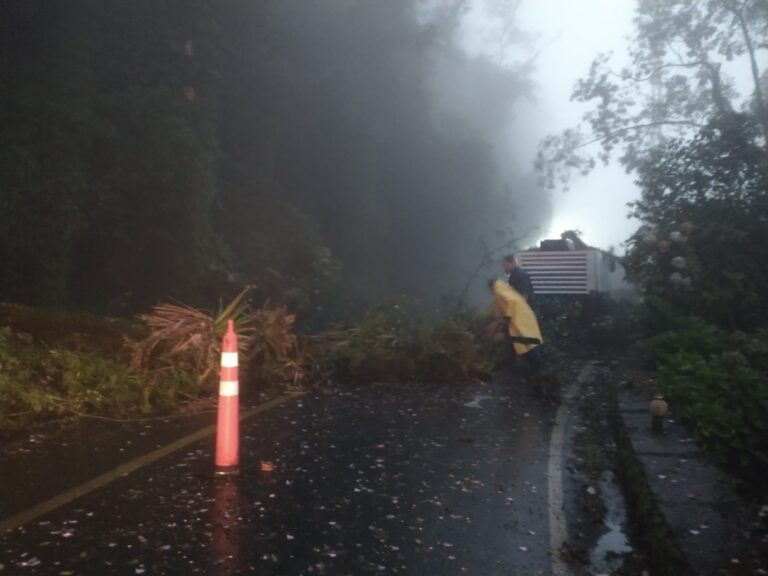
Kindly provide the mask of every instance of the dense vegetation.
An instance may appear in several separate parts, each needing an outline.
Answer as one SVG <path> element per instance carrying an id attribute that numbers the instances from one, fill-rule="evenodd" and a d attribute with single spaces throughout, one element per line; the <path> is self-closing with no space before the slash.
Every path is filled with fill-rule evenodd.
<path id="1" fill-rule="evenodd" d="M 598 158 L 606 162 L 619 150 L 619 161 L 635 175 L 642 197 L 631 205 L 631 214 L 642 224 L 626 245 L 625 267 L 644 295 L 649 339 L 647 346 L 658 366 L 661 387 L 672 400 L 672 405 L 716 462 L 751 488 L 764 491 L 763 479 L 768 468 L 768 350 L 765 339 L 768 315 L 768 70 L 764 65 L 768 42 L 768 3 L 763 0 L 707 0 L 702 2 L 639 0 L 635 23 L 635 34 L 630 52 L 631 66 L 612 71 L 608 54 L 597 57 L 588 76 L 577 84 L 573 98 L 596 105 L 584 118 L 588 133 L 575 128 L 546 140 L 541 149 L 540 165 L 550 183 L 567 181 L 571 169 L 590 171 Z M 734 76 L 735 62 L 750 70 L 739 91 Z M 598 154 L 590 154 L 589 143 L 600 146 Z"/>
<path id="2" fill-rule="evenodd" d="M 236 315 L 247 380 L 254 385 L 378 379 L 464 380 L 487 375 L 490 368 L 473 323 L 457 316 L 433 323 L 417 318 L 419 305 L 395 321 L 388 306 L 365 315 L 368 304 L 404 295 L 436 308 L 443 296 L 468 295 L 470 272 L 488 251 L 510 245 L 515 228 L 530 230 L 545 217 L 546 195 L 495 148 L 510 123 L 513 102 L 529 93 L 526 65 L 514 66 L 467 54 L 458 35 L 466 7 L 462 0 L 438 3 L 311 0 L 224 3 L 174 0 L 128 2 L 11 0 L 0 7 L 0 53 L 4 54 L 0 146 L 0 301 L 30 304 L 37 308 L 3 305 L 0 310 L 0 421 L 18 423 L 32 417 L 90 413 L 119 416 L 164 409 L 215 389 L 220 338 L 227 315 Z M 502 42 L 520 45 L 524 36 L 505 24 Z M 335 320 L 363 319 L 359 327 L 327 330 Z M 102 319 L 104 315 L 136 318 L 125 323 Z M 248 294 L 229 307 L 222 305 L 238 294 Z"/>
<path id="3" fill-rule="evenodd" d="M 295 333 L 296 316 L 281 305 L 251 306 L 245 290 L 216 313 L 173 304 L 160 304 L 141 317 L 142 322 L 116 321 L 83 314 L 60 313 L 17 305 L 1 305 L 0 314 L 4 325 L 0 330 L 0 429 L 12 429 L 54 417 L 97 415 L 112 418 L 134 418 L 141 414 L 176 411 L 187 405 L 190 409 L 208 408 L 217 388 L 221 338 L 229 318 L 235 319 L 240 349 L 241 378 L 245 395 L 272 389 L 349 383 L 357 385 L 397 381 L 458 384 L 491 377 L 500 356 L 498 345 L 484 336 L 485 319 L 464 312 L 437 321 L 420 318 L 414 308 L 395 303 L 373 307 L 356 328 L 337 328 L 308 336 Z"/>
<path id="4" fill-rule="evenodd" d="M 750 335 L 742 332 L 730 333 L 701 319 L 671 315 L 665 310 L 667 329 L 646 341 L 644 345 L 658 364 L 659 377 L 661 388 L 700 444 L 709 451 L 715 462 L 743 483 L 745 489 L 759 493 L 765 491 L 764 479 L 768 471 L 768 330 L 762 329 Z"/>
<path id="5" fill-rule="evenodd" d="M 146 336 L 146 330 L 140 323 L 110 320 L 83 314 L 60 313 L 17 305 L 0 305 L 2 324 L 0 334 L 0 429 L 12 428 L 43 419 L 80 414 L 96 414 L 117 418 L 155 411 L 177 410 L 181 402 L 192 399 L 201 392 L 203 384 L 198 374 L 183 366 L 152 373 L 131 369 L 132 346 Z"/>
<path id="6" fill-rule="evenodd" d="M 493 351 L 482 343 L 476 320 L 459 314 L 428 324 L 397 307 L 375 307 L 365 316 L 360 300 L 379 301 L 402 293 L 436 304 L 441 296 L 460 294 L 477 262 L 492 265 L 490 251 L 506 247 L 543 219 L 547 200 L 524 173 L 499 161 L 495 129 L 508 123 L 513 101 L 528 94 L 527 67 L 511 68 L 464 52 L 457 37 L 465 2 L 295 0 L 236 3 L 173 0 L 128 2 L 12 0 L 3 4 L 0 31 L 4 88 L 0 94 L 0 300 L 130 315 L 171 299 L 198 306 L 226 300 L 247 285 L 253 303 L 238 310 L 251 379 L 292 384 L 308 381 L 455 380 L 484 377 L 492 367 Z M 635 176 L 642 196 L 629 209 L 641 225 L 628 241 L 624 266 L 645 297 L 649 343 L 664 392 L 715 460 L 752 487 L 767 470 L 768 370 L 768 72 L 762 63 L 768 46 L 768 3 L 764 0 L 639 0 L 628 67 L 612 71 L 610 56 L 601 54 L 573 92 L 574 100 L 595 104 L 580 127 L 546 139 L 538 161 L 545 181 L 553 186 L 614 157 Z M 78 330 L 84 319 L 5 306 L 0 324 L 0 420 L 28 412 L 51 414 L 99 411 L 116 415 L 172 405 L 185 395 L 212 388 L 223 315 L 171 304 L 144 316 L 147 326 L 90 319 Z M 568 340 L 586 317 L 592 345 L 607 346 L 618 331 L 628 335 L 633 318 L 624 308 L 568 300 L 545 332 Z M 337 328 L 309 337 L 297 336 L 295 311 L 304 328 L 328 328 L 332 319 L 364 318 L 357 328 Z M 446 97 L 446 81 L 465 89 L 460 106 Z M 746 84 L 733 80 L 734 62 L 749 70 Z M 516 36 L 506 27 L 504 42 L 523 42 Z"/>
<path id="7" fill-rule="evenodd" d="M 321 305 L 326 316 L 351 297 L 373 299 L 405 293 L 431 300 L 457 292 L 466 277 L 463 267 L 476 264 L 484 232 L 503 242 L 517 221 L 532 227 L 542 218 L 543 198 L 522 174 L 501 173 L 492 145 L 515 100 L 528 93 L 525 69 L 500 66 L 484 58 L 466 56 L 457 40 L 463 1 L 430 5 L 401 0 L 384 2 L 280 1 L 230 3 L 174 0 L 127 2 L 11 0 L 2 4 L 0 50 L 5 57 L 0 112 L 0 260 L 3 270 L 0 299 L 122 313 L 140 312 L 161 299 L 176 298 L 191 304 L 206 304 L 252 283 L 259 297 L 277 299 L 302 310 Z M 440 100 L 445 77 L 465 91 L 468 106 L 460 109 Z M 525 200 L 528 210 L 513 212 L 512 196 Z M 515 177 L 514 195 L 504 187 Z"/>

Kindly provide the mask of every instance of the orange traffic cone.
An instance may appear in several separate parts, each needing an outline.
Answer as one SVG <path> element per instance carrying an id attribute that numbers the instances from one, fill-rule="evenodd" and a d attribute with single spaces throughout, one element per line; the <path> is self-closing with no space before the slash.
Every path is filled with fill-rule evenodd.
<path id="1" fill-rule="evenodd" d="M 233 320 L 228 320 L 227 332 L 223 338 L 217 420 L 216 447 L 215 463 L 217 475 L 236 473 L 239 462 L 239 388 L 238 345 Z"/>

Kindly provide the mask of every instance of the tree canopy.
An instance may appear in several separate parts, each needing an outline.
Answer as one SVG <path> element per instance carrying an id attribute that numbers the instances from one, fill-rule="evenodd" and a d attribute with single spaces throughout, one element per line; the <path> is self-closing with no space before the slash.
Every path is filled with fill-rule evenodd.
<path id="1" fill-rule="evenodd" d="M 763 60 L 768 50 L 768 2 L 761 0 L 638 0 L 629 52 L 629 65 L 617 70 L 611 66 L 612 53 L 602 53 L 595 58 L 586 77 L 578 81 L 571 97 L 574 101 L 595 104 L 584 116 L 582 124 L 546 138 L 540 148 L 539 167 L 549 185 L 566 184 L 573 170 L 586 174 L 595 167 L 597 161 L 607 162 L 618 152 L 618 161 L 630 171 L 637 169 L 655 147 L 666 138 L 691 138 L 713 118 L 733 112 L 745 112 L 760 130 L 754 134 L 764 146 L 768 136 L 768 109 L 766 105 L 768 73 Z M 748 79 L 739 83 L 736 76 Z"/>
<path id="2" fill-rule="evenodd" d="M 673 303 L 677 311 L 706 317 L 730 328 L 750 328 L 768 320 L 766 226 L 768 222 L 768 112 L 766 108 L 768 72 L 763 63 L 768 47 L 768 3 L 764 0 L 639 0 L 629 52 L 631 64 L 618 71 L 611 70 L 609 54 L 596 57 L 586 77 L 576 83 L 572 99 L 595 104 L 583 117 L 583 125 L 545 139 L 540 149 L 539 167 L 550 186 L 566 184 L 573 170 L 588 173 L 598 162 L 616 159 L 635 177 L 641 193 L 640 199 L 630 204 L 630 215 L 640 220 L 640 229 L 628 239 L 625 263 L 628 273 L 646 294 L 659 296 Z"/>
<path id="3" fill-rule="evenodd" d="M 305 0 L 229 3 L 175 0 L 126 2 L 12 0 L 3 4 L 0 37 L 7 81 L 0 102 L 4 130 L 0 138 L 0 259 L 3 263 L 2 299 L 130 311 L 167 297 L 202 303 L 245 284 L 255 284 L 259 296 L 286 299 L 303 306 L 328 294 L 375 298 L 399 294 L 426 297 L 457 292 L 482 249 L 479 237 L 492 234 L 500 245 L 543 220 L 547 207 L 533 181 L 523 173 L 501 176 L 492 122 L 477 119 L 492 110 L 498 123 L 509 122 L 513 102 L 528 93 L 527 71 L 463 53 L 456 35 L 466 4 L 460 0 L 444 3 Z M 439 102 L 439 76 L 464 87 L 469 103 L 482 103 L 463 117 Z"/>

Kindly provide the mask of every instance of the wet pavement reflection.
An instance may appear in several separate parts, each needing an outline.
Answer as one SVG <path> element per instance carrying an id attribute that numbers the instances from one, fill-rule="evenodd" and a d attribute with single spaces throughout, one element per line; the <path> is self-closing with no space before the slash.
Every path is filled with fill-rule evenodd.
<path id="1" fill-rule="evenodd" d="M 215 479 L 212 474 L 212 438 L 155 463 L 3 537 L 0 543 L 1 574 L 261 574 L 266 575 L 335 574 L 535 574 L 549 571 L 546 468 L 552 410 L 535 399 L 520 384 L 497 382 L 486 385 L 379 385 L 304 396 L 245 422 L 242 429 L 242 472 L 238 477 Z M 261 461 L 274 462 L 273 471 L 262 471 Z"/>
<path id="2" fill-rule="evenodd" d="M 214 484 L 214 503 L 211 520 L 213 527 L 212 563 L 215 568 L 213 572 L 214 576 L 229 576 L 237 573 L 239 565 L 239 556 L 240 540 L 239 527 L 242 522 L 240 494 L 238 482 L 235 478 L 225 477 L 216 480 Z"/>

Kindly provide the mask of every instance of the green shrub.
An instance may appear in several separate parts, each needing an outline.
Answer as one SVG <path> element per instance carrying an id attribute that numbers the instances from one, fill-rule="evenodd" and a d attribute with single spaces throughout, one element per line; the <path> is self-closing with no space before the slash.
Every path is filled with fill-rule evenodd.
<path id="1" fill-rule="evenodd" d="M 130 370 L 126 363 L 113 360 L 96 353 L 70 349 L 60 346 L 50 347 L 46 344 L 33 340 L 31 336 L 17 333 L 6 327 L 0 330 L 0 424 L 6 426 L 22 423 L 33 417 L 51 417 L 69 414 L 96 414 L 118 416 L 169 409 L 177 405 L 180 392 L 190 394 L 197 391 L 197 376 L 180 370 L 168 370 L 151 376 Z"/>
<path id="2" fill-rule="evenodd" d="M 345 338 L 331 347 L 316 351 L 314 357 L 318 369 L 326 379 L 357 382 L 391 381 L 446 382 L 466 381 L 487 378 L 493 373 L 498 353 L 498 347 L 480 337 L 481 327 L 488 322 L 469 314 L 459 315 L 437 322 L 429 322 L 413 318 L 399 305 L 377 307 L 368 312 L 358 329 L 347 332 Z"/>
<path id="3" fill-rule="evenodd" d="M 768 362 L 765 357 L 768 346 L 767 331 L 761 331 L 751 336 L 739 332 L 730 334 L 699 319 L 690 318 L 680 321 L 678 330 L 662 333 L 646 341 L 646 347 L 656 358 L 662 391 L 667 395 L 673 408 L 700 444 L 723 470 L 738 480 L 748 492 L 765 491 L 764 479 L 768 473 Z"/>
<path id="4" fill-rule="evenodd" d="M 140 339 L 146 335 L 146 328 L 138 322 L 122 319 L 106 318 L 92 314 L 48 309 L 8 303 L 0 303 L 0 326 L 5 326 L 18 333 L 34 335 L 35 339 L 50 345 L 63 346 L 73 349 L 97 351 L 111 357 L 127 357 L 131 352 L 125 345 L 127 339 Z"/>
<path id="5" fill-rule="evenodd" d="M 677 353 L 694 352 L 705 356 L 716 353 L 721 350 L 728 340 L 725 331 L 696 317 L 688 317 L 677 320 L 675 329 L 662 332 L 644 341 L 643 346 L 645 350 L 651 353 L 656 360 L 664 358 Z"/>
<path id="6" fill-rule="evenodd" d="M 618 348 L 624 347 L 634 341 L 639 331 L 639 307 L 636 303 L 625 300 L 616 300 L 605 294 L 596 293 L 585 295 L 543 295 L 537 296 L 540 312 L 540 321 L 543 335 L 546 341 L 561 346 L 574 346 L 580 348 L 587 346 Z"/>

